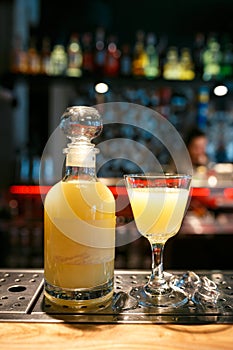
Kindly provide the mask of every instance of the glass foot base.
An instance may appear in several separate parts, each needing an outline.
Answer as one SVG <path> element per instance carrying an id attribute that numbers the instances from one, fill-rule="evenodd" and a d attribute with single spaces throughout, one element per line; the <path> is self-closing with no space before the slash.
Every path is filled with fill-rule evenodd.
<path id="1" fill-rule="evenodd" d="M 146 307 L 168 308 L 176 308 L 182 306 L 188 302 L 188 298 L 187 297 L 183 292 L 178 290 L 178 289 L 175 290 L 171 288 L 167 292 L 163 294 L 155 295 L 150 294 L 146 291 L 145 286 L 139 286 L 132 289 L 131 288 L 130 295 L 133 297 L 137 300 L 139 305 Z"/>

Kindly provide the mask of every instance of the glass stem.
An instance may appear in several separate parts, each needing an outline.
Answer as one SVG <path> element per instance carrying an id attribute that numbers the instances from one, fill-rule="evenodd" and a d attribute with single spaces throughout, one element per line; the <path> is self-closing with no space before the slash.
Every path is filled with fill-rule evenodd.
<path id="1" fill-rule="evenodd" d="M 162 243 L 151 243 L 152 255 L 152 271 L 148 282 L 144 287 L 145 292 L 150 295 L 155 295 L 159 296 L 164 295 L 170 292 L 170 287 L 166 280 L 164 276 L 163 263 L 163 258 L 164 244 Z"/>
<path id="2" fill-rule="evenodd" d="M 156 244 L 151 244 L 152 254 L 152 272 L 150 280 L 151 283 L 154 279 L 155 280 L 160 284 L 163 284 L 164 282 L 163 263 L 163 258 L 164 244 L 162 243 L 154 243 Z"/>

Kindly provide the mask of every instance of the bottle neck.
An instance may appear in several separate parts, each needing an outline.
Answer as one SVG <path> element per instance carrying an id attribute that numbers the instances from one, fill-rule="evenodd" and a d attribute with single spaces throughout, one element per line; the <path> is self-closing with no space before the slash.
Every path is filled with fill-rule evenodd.
<path id="1" fill-rule="evenodd" d="M 96 181 L 96 153 L 98 153 L 98 149 L 94 148 L 84 148 L 71 148 L 67 151 L 66 160 L 65 175 L 63 179 L 65 182 L 78 180 L 85 181 Z"/>
<path id="2" fill-rule="evenodd" d="M 62 181 L 66 182 L 71 181 L 80 181 L 78 180 L 87 181 L 96 181 L 96 171 L 95 167 L 86 167 L 72 166 L 66 165 L 65 172 L 65 174 Z"/>

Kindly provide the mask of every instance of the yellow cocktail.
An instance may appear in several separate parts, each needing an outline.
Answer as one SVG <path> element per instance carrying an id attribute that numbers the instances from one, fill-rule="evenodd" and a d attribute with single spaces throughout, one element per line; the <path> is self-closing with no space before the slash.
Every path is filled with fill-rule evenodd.
<path id="1" fill-rule="evenodd" d="M 149 239 L 150 242 L 154 243 L 165 242 L 172 236 L 176 234 L 180 227 L 184 214 L 187 202 L 189 191 L 185 189 L 173 188 L 150 188 L 132 188 L 128 190 L 130 201 L 134 216 L 135 221 L 138 229 L 141 234 Z"/>

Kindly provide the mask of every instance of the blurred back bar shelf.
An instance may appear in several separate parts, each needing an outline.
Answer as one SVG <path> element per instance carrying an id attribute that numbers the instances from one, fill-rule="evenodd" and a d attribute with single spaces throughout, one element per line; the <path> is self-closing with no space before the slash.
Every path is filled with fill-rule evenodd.
<path id="1" fill-rule="evenodd" d="M 118 77 L 98 79 L 94 76 L 76 78 L 72 77 L 12 74 L 8 74 L 5 78 L 6 83 L 12 89 L 15 103 L 11 108 L 8 120 L 12 127 L 4 136 L 13 150 L 10 161 L 11 172 L 8 171 L 5 181 L 9 183 L 9 177 L 12 182 L 35 183 L 39 182 L 32 173 L 34 166 L 30 165 L 31 174 L 28 175 L 28 179 L 19 179 L 19 164 L 15 164 L 15 158 L 19 163 L 23 156 L 29 158 L 28 162 L 37 165 L 48 139 L 59 125 L 60 117 L 68 105 L 94 105 L 111 102 L 123 102 L 137 104 L 155 110 L 175 127 L 182 137 L 185 138 L 190 129 L 197 126 L 206 132 L 208 139 L 207 149 L 210 162 L 217 163 L 233 163 L 233 80 L 224 80 L 223 84 L 228 88 L 227 96 L 217 96 L 213 94 L 214 87 L 220 83 L 214 80 L 207 82 L 197 78 L 191 81 L 167 80 L 160 78 L 149 80 L 145 78 L 126 78 Z M 148 133 L 138 131 L 131 137 L 157 152 L 156 147 Z M 126 135 L 126 127 L 122 132 L 122 127 L 111 129 L 107 126 L 109 138 Z M 103 82 L 108 85 L 108 92 L 99 94 L 95 89 L 98 82 Z M 103 176 L 117 177 L 119 173 L 114 171 Z M 148 120 L 148 124 L 153 132 L 153 121 Z M 4 151 L 0 150 L 1 160 L 5 157 Z M 128 115 L 125 120 L 131 122 Z M 102 141 L 106 134 L 103 134 L 102 139 L 97 141 Z M 12 128 L 17 125 L 18 129 Z"/>

